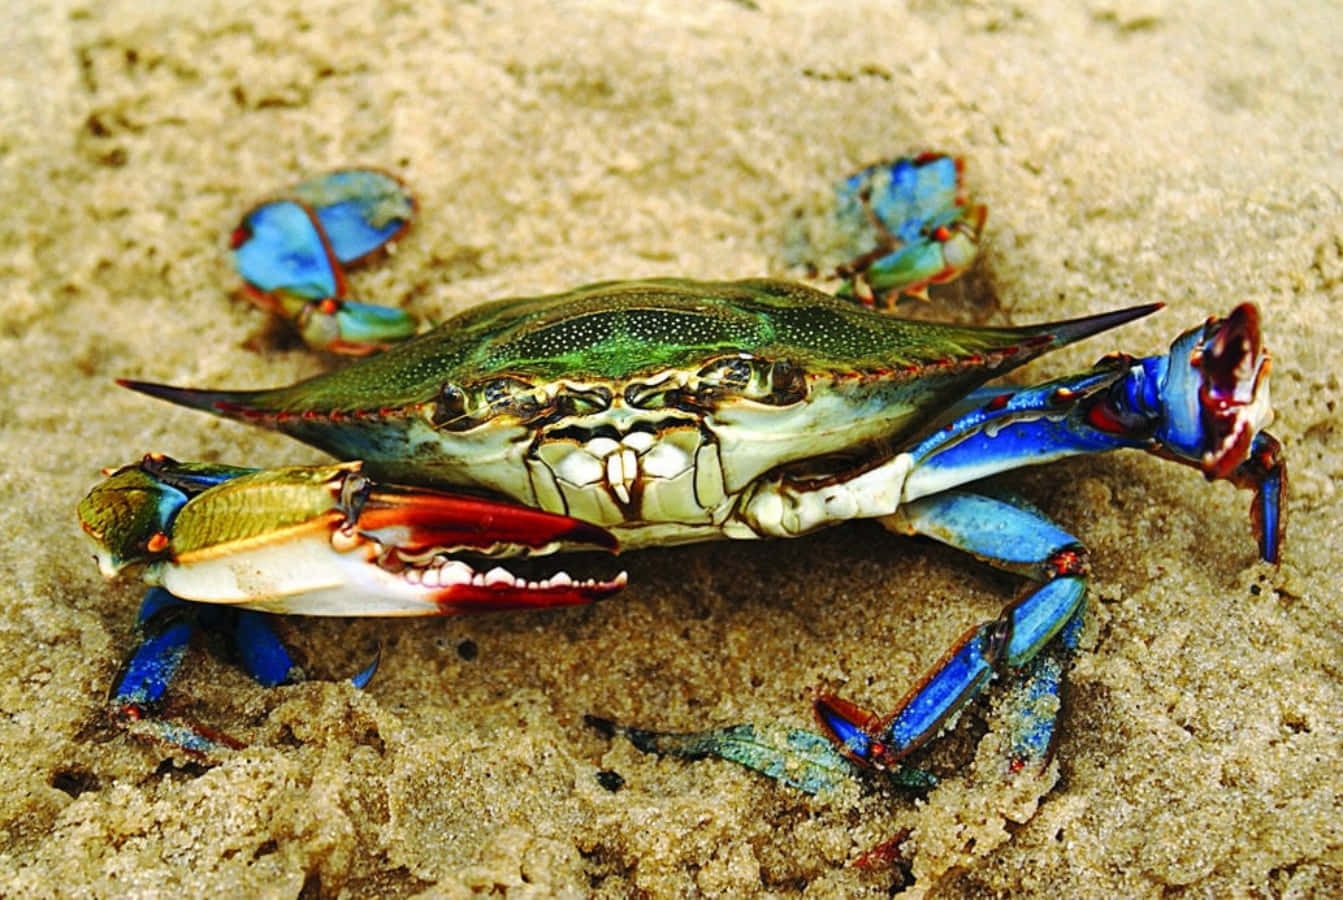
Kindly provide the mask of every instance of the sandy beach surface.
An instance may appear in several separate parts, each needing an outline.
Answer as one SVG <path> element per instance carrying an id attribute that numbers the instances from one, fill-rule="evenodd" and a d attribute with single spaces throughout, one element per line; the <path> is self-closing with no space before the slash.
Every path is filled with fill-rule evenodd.
<path id="1" fill-rule="evenodd" d="M 0 557 L 0 896 L 676 896 L 807 895 L 1321 896 L 1343 892 L 1343 535 L 1339 349 L 1343 344 L 1343 13 L 1329 0 L 823 3 L 786 2 L 437 4 L 353 0 L 302 4 L 18 3 L 6 8 L 0 86 Z M 1005 479 L 1092 548 L 1091 609 L 1050 768 L 1003 781 L 991 703 L 973 706 L 934 756 L 944 780 L 923 797 L 866 789 L 813 799 L 727 763 L 653 759 L 584 726 L 584 713 L 670 730 L 752 721 L 807 728 L 817 688 L 886 710 L 966 627 L 996 614 L 1016 585 L 957 553 L 857 523 L 793 542 L 691 547 L 630 555 L 631 586 L 614 601 L 571 611 L 418 621 L 286 619 L 282 631 L 316 677 L 339 680 L 381 648 L 381 671 L 363 692 L 329 679 L 266 690 L 202 649 L 191 656 L 172 708 L 249 742 L 212 768 L 126 737 L 106 723 L 102 701 L 130 640 L 139 585 L 101 580 L 73 513 L 100 470 L 156 449 L 179 458 L 279 465 L 323 458 L 299 444 L 121 391 L 117 376 L 234 388 L 286 384 L 330 364 L 276 338 L 258 311 L 235 299 L 225 237 L 251 201 L 307 175 L 350 163 L 387 167 L 415 186 L 423 215 L 392 259 L 356 275 L 353 290 L 437 320 L 480 301 L 621 277 L 785 275 L 788 233 L 824 207 L 832 180 L 868 162 L 928 147 L 964 156 L 971 188 L 990 208 L 982 267 L 937 312 L 952 318 L 1021 324 L 1156 300 L 1165 311 L 1035 363 L 1022 377 L 1044 378 L 1084 367 L 1105 352 L 1161 353 L 1177 332 L 1246 300 L 1259 304 L 1272 353 L 1275 426 L 1292 466 L 1288 545 L 1281 568 L 1257 563 L 1244 493 L 1140 453 L 1076 460 Z M 897 863 L 864 870 L 850 865 L 864 850 L 907 828 Z M 596 779 L 604 769 L 624 779 L 614 792 Z"/>

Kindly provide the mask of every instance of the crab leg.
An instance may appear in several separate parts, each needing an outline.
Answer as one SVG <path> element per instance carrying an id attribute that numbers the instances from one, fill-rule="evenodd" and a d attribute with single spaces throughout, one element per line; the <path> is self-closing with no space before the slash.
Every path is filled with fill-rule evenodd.
<path id="1" fill-rule="evenodd" d="M 967 270 L 975 259 L 987 212 L 985 206 L 971 202 L 963 182 L 963 162 L 941 154 L 925 153 L 912 158 L 903 158 L 865 168 L 836 184 L 836 223 L 857 256 L 838 268 L 836 274 L 844 279 L 837 296 L 858 300 L 865 305 L 892 308 L 899 299 L 910 297 L 926 299 L 929 285 L 950 282 Z"/>
<path id="2" fill-rule="evenodd" d="M 1035 512 L 1001 500 L 967 492 L 948 491 L 907 505 L 884 522 L 889 529 L 927 536 L 966 551 L 996 567 L 1027 576 L 1038 582 L 1005 608 L 1000 616 L 967 631 L 892 712 L 883 718 L 836 697 L 824 694 L 814 702 L 816 716 L 824 732 L 854 761 L 884 769 L 896 767 L 902 759 L 937 733 L 941 725 L 981 689 L 997 671 L 1025 669 L 1019 688 L 1032 696 L 1056 695 L 1063 668 L 1056 665 L 1032 665 L 1043 648 L 1061 634 L 1066 650 L 1074 650 L 1084 606 L 1087 569 L 1086 552 L 1078 540 Z M 1057 704 L 1016 703 L 1020 718 L 1013 725 L 1012 769 L 1046 761 Z"/>
<path id="3" fill-rule="evenodd" d="M 151 588 L 143 599 L 135 627 L 140 640 L 123 664 L 108 696 L 107 706 L 112 720 L 137 737 L 179 748 L 194 756 L 209 757 L 224 749 L 237 749 L 243 744 L 221 733 L 195 723 L 170 721 L 156 714 L 186 655 L 192 636 L 202 629 L 234 632 L 232 641 L 246 670 L 258 681 L 268 687 L 301 679 L 302 674 L 261 614 L 245 611 L 223 610 L 182 600 L 162 588 Z"/>
<path id="4" fill-rule="evenodd" d="M 1086 555 L 1079 542 L 1034 511 L 951 488 L 997 472 L 1079 454 L 1135 447 L 1202 469 L 1209 479 L 1225 478 L 1256 491 L 1251 516 L 1264 560 L 1278 562 L 1284 524 L 1281 505 L 1287 475 L 1277 440 L 1260 429 L 1267 414 L 1267 355 L 1262 351 L 1254 308 L 1247 305 L 1178 337 L 1167 355 L 1137 360 L 1113 356 L 1088 373 L 1030 388 L 975 396 L 977 405 L 911 449 L 899 511 L 881 520 L 893 531 L 927 536 L 965 550 L 995 566 L 1040 581 L 993 620 L 968 631 L 889 715 L 881 718 L 848 702 L 824 695 L 814 703 L 821 726 L 853 760 L 888 769 L 937 733 L 942 723 L 980 690 L 997 670 L 1026 668 L 1013 739 L 1012 769 L 1046 761 L 1051 737 L 1054 705 L 1028 701 L 1056 693 L 1064 664 L 1055 656 L 1036 662 L 1042 650 L 1061 633 L 1059 653 L 1066 657 L 1075 648 L 1085 597 Z"/>
<path id="5" fill-rule="evenodd" d="M 375 170 L 352 169 L 332 172 L 291 187 L 286 197 L 262 203 L 246 213 L 230 238 L 235 265 L 244 282 L 242 293 L 259 306 L 292 321 L 308 346 L 333 352 L 362 356 L 404 340 L 416 333 L 418 322 L 402 310 L 346 300 L 348 288 L 343 267 L 358 263 L 390 245 L 405 232 L 416 209 L 412 196 L 396 178 Z"/>
<path id="6" fill-rule="evenodd" d="M 1224 479 L 1255 492 L 1250 515 L 1263 560 L 1279 562 L 1285 522 L 1282 507 L 1286 486 L 1286 467 L 1278 440 L 1260 429 L 1271 419 L 1268 385 L 1269 356 L 1262 346 L 1255 307 L 1244 303 L 1223 319 L 1213 318 L 1179 336 L 1165 355 L 1136 359 L 1120 355 L 1105 358 L 1090 372 L 1023 389 L 975 392 L 969 401 L 970 409 L 908 451 L 910 466 L 901 497 L 907 502 L 1003 471 L 1085 454 L 1133 447 L 1201 470 L 1208 480 Z"/>
<path id="7" fill-rule="evenodd" d="M 137 644 L 123 663 L 108 697 L 107 706 L 112 720 L 137 737 L 178 748 L 194 756 L 210 758 L 227 749 L 237 749 L 245 745 L 227 735 L 194 722 L 173 721 L 158 716 L 168 690 L 186 656 L 192 638 L 203 631 L 222 636 L 228 643 L 232 654 L 253 679 L 267 688 L 302 681 L 305 676 L 271 626 L 272 616 L 257 612 L 184 600 L 157 586 L 146 592 L 136 620 Z M 357 688 L 365 687 L 376 669 L 376 660 L 348 680 Z"/>

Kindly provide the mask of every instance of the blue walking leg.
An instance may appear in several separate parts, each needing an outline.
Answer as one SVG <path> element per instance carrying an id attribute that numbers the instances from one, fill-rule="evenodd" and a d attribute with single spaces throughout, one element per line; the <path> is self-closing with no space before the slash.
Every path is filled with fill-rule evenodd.
<path id="1" fill-rule="evenodd" d="M 883 768 L 899 767 L 907 756 L 937 734 L 944 722 L 980 691 L 996 672 L 1018 672 L 1017 686 L 1021 696 L 1011 701 L 1018 714 L 1012 730 L 1012 769 L 1045 762 L 1053 735 L 1055 703 L 1039 703 L 1041 697 L 1056 697 L 1064 665 L 1040 653 L 1057 637 L 1065 653 L 1075 647 L 1083 613 L 1087 570 L 1085 551 L 1077 540 L 1037 513 L 1001 500 L 965 492 L 949 491 L 909 503 L 885 523 L 894 530 L 928 536 L 966 551 L 1001 569 L 1025 575 L 1036 582 L 1005 608 L 999 617 L 968 630 L 889 714 L 882 717 L 829 694 L 815 700 L 815 711 L 823 730 L 857 763 Z"/>
<path id="2" fill-rule="evenodd" d="M 184 660 L 192 635 L 202 626 L 199 617 L 201 605 L 180 599 L 162 588 L 154 587 L 145 594 L 137 620 L 138 643 L 124 663 L 109 695 L 108 704 L 112 719 L 129 733 L 137 737 L 177 748 L 197 757 L 210 757 L 223 749 L 243 746 L 227 736 L 191 723 L 178 723 L 159 717 L 158 712 L 168 688 Z"/>

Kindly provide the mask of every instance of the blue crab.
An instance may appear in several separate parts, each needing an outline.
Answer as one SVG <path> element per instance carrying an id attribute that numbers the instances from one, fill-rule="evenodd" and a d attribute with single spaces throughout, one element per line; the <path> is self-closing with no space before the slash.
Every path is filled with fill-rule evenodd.
<path id="1" fill-rule="evenodd" d="M 112 691 L 112 707 L 151 736 L 204 754 L 227 742 L 198 726 L 168 724 L 153 717 L 194 628 L 232 632 L 247 668 L 266 684 L 296 677 L 284 648 L 265 627 L 263 614 L 412 615 L 585 603 L 618 591 L 625 576 L 583 581 L 563 572 L 515 575 L 513 560 L 578 549 L 628 549 L 720 539 L 791 538 L 856 518 L 875 518 L 894 533 L 931 536 L 1028 582 L 998 617 L 967 630 L 891 712 L 881 716 L 827 693 L 814 700 L 818 730 L 775 733 L 744 725 L 680 736 L 592 721 L 652 751 L 727 757 L 811 792 L 824 790 L 859 771 L 878 769 L 907 784 L 929 783 L 909 758 L 996 675 L 1004 675 L 1017 710 L 1010 738 L 1012 768 L 1044 764 L 1053 738 L 1057 693 L 1084 614 L 1088 561 L 1082 542 L 1031 508 L 976 492 L 972 483 L 1000 472 L 1086 453 L 1141 449 L 1253 490 L 1252 518 L 1261 558 L 1275 563 L 1281 554 L 1286 469 L 1279 444 L 1269 433 L 1268 361 L 1255 308 L 1247 303 L 1181 333 L 1163 355 L 1107 355 L 1090 370 L 1029 387 L 985 387 L 987 382 L 1050 350 L 1153 313 L 1159 303 L 1025 327 L 973 327 L 904 320 L 801 284 L 765 279 L 726 282 L 656 279 L 593 284 L 560 294 L 502 300 L 466 311 L 427 333 L 329 374 L 269 390 L 199 390 L 131 380 L 121 384 L 148 395 L 289 435 L 348 462 L 322 467 L 254 470 L 149 458 L 114 472 L 85 499 L 79 513 L 106 575 L 140 564 L 154 585 L 141 611 L 141 640 Z M 936 229 L 906 229 L 886 220 L 907 213 L 917 226 L 937 210 L 872 208 L 886 230 L 929 245 L 915 281 L 961 268 L 984 214 L 957 190 L 936 206 L 954 206 Z M 845 274 L 899 292 L 870 266 L 893 252 L 889 243 Z M 296 220 L 322 237 L 318 214 Z M 942 156 L 891 164 L 927 166 Z"/>

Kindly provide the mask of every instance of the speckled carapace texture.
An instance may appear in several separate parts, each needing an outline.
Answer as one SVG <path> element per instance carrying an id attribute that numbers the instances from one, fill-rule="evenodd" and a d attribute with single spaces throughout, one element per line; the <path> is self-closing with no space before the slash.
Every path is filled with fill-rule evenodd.
<path id="1" fill-rule="evenodd" d="M 883 895 L 894 888 L 945 895 L 1321 895 L 1343 891 L 1343 681 L 1340 348 L 1343 344 L 1343 16 L 1333 2 L 876 2 L 846 7 L 788 2 L 349 3 L 12 3 L 6 8 L 0 81 L 0 578 L 0 895 L 318 895 Z M 731 278 L 780 273 L 789 225 L 821 207 L 831 179 L 879 158 L 926 147 L 963 154 L 973 190 L 991 208 L 982 268 L 940 311 L 954 318 L 1021 323 L 1157 300 L 1164 312 L 1040 361 L 1025 377 L 1060 375 L 1112 350 L 1159 353 L 1178 331 L 1247 299 L 1260 305 L 1272 354 L 1276 425 L 1291 462 L 1290 534 L 1282 568 L 1257 564 L 1244 493 L 1140 453 L 1073 461 L 1006 479 L 1093 549 L 1091 609 L 1050 770 L 1004 783 L 988 703 L 974 706 L 932 760 L 945 780 L 924 798 L 872 792 L 813 800 L 729 764 L 648 758 L 583 726 L 585 712 L 672 730 L 749 720 L 806 727 L 818 687 L 887 709 L 964 628 L 996 614 L 1016 584 L 956 553 L 856 523 L 796 542 L 689 547 L 630 556 L 631 588 L 595 608 L 478 619 L 283 623 L 311 673 L 333 679 L 362 667 L 381 644 L 382 668 L 365 692 L 327 680 L 267 691 L 202 650 L 190 658 L 174 707 L 251 745 L 207 769 L 106 726 L 100 705 L 130 639 L 138 585 L 103 583 L 73 517 L 99 470 L 156 449 L 180 458 L 275 464 L 321 459 L 296 443 L 151 401 L 112 384 L 119 375 L 203 386 L 282 385 L 330 364 L 275 339 L 258 312 L 235 299 L 225 237 L 249 202 L 300 177 L 345 164 L 380 165 L 405 177 L 421 198 L 421 220 L 391 258 L 354 278 L 354 291 L 437 319 L 490 297 L 555 291 L 593 280 L 650 275 Z M 905 828 L 899 864 L 858 871 L 850 861 Z M 598 771 L 619 772 L 623 788 L 603 789 Z"/>

